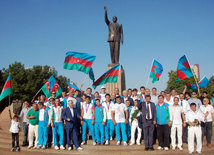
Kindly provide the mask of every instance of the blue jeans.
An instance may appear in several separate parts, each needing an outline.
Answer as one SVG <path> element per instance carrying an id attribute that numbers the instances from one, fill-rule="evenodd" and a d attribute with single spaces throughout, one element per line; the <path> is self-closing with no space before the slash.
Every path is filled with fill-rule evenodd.
<path id="1" fill-rule="evenodd" d="M 205 122 L 207 123 L 203 123 L 205 124 L 202 128 L 202 143 L 205 135 L 206 136 L 207 144 L 211 144 L 212 134 L 212 122 Z"/>
<path id="2" fill-rule="evenodd" d="M 109 140 L 109 134 L 111 138 L 112 136 L 113 138 L 113 132 L 114 134 L 115 127 L 112 120 L 111 119 L 107 119 L 106 121 L 105 128 L 105 139 L 108 140 Z"/>
<path id="3" fill-rule="evenodd" d="M 122 139 L 124 142 L 127 141 L 126 128 L 126 124 L 124 123 L 117 123 L 116 126 L 116 135 L 117 141 L 120 141 L 121 139 L 120 130 L 122 134 Z"/>
<path id="4" fill-rule="evenodd" d="M 131 126 L 129 124 L 129 120 L 126 125 L 126 129 L 127 137 L 130 138 L 131 136 Z"/>
<path id="5" fill-rule="evenodd" d="M 54 122 L 53 132 L 54 138 L 54 146 L 57 146 L 58 142 L 57 139 L 57 135 L 59 135 L 59 141 L 60 145 L 64 145 L 64 132 L 63 123 L 61 122 Z"/>
<path id="6" fill-rule="evenodd" d="M 27 142 L 28 132 L 28 126 L 30 125 L 25 122 L 23 122 L 23 130 L 24 134 L 23 145 L 25 145 L 29 142 Z"/>
<path id="7" fill-rule="evenodd" d="M 47 141 L 47 125 L 43 122 L 45 121 L 39 121 L 38 130 L 38 142 L 39 140 L 38 144 L 41 145 L 45 145 L 46 147 Z"/>
<path id="8" fill-rule="evenodd" d="M 91 131 L 92 136 L 92 140 L 95 141 L 94 130 L 94 125 L 90 124 L 92 123 L 92 119 L 83 119 L 82 134 L 82 141 L 85 141 L 86 139 L 87 127 L 89 130 L 90 131 Z"/>
<path id="9" fill-rule="evenodd" d="M 96 142 L 99 143 L 103 144 L 104 142 L 104 127 L 102 123 L 95 123 L 95 130 Z"/>

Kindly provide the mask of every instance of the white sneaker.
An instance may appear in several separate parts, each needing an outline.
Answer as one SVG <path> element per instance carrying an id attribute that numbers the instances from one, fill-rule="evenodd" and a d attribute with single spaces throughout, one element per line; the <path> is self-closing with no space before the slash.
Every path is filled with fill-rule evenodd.
<path id="1" fill-rule="evenodd" d="M 128 144 L 131 146 L 135 144 L 133 143 Z"/>
<path id="2" fill-rule="evenodd" d="M 80 147 L 77 148 L 78 151 L 82 151 L 84 149 Z"/>
<path id="3" fill-rule="evenodd" d="M 164 150 L 167 151 L 169 150 L 168 147 L 164 147 Z"/>
<path id="4" fill-rule="evenodd" d="M 43 146 L 39 145 L 38 146 L 34 146 L 35 149 L 39 149 Z"/>
<path id="5" fill-rule="evenodd" d="M 84 141 L 82 141 L 81 145 L 85 145 L 87 143 Z"/>
<path id="6" fill-rule="evenodd" d="M 120 145 L 120 141 L 117 141 L 116 145 Z"/>
<path id="7" fill-rule="evenodd" d="M 44 150 L 45 148 L 46 150 L 46 146 L 44 144 L 41 148 Z"/>
<path id="8" fill-rule="evenodd" d="M 28 149 L 30 149 L 34 146 L 28 146 Z"/>
<path id="9" fill-rule="evenodd" d="M 55 148 L 55 150 L 59 150 L 59 147 L 57 145 L 53 148 Z"/>
<path id="10" fill-rule="evenodd" d="M 113 139 L 113 137 L 110 137 L 110 141 L 114 140 Z"/>
<path id="11" fill-rule="evenodd" d="M 65 147 L 62 145 L 60 145 L 60 150 L 65 150 Z"/>
<path id="12" fill-rule="evenodd" d="M 68 147 L 69 152 L 71 150 L 73 149 L 70 147 Z"/>
<path id="13" fill-rule="evenodd" d="M 178 147 L 180 151 L 183 151 L 183 148 L 182 147 Z"/>
<path id="14" fill-rule="evenodd" d="M 109 141 L 107 140 L 106 139 L 105 145 L 109 145 Z"/>
<path id="15" fill-rule="evenodd" d="M 93 142 L 93 146 L 96 146 L 96 142 L 94 140 Z"/>
<path id="16" fill-rule="evenodd" d="M 163 150 L 164 149 L 160 146 L 159 145 L 157 149 L 159 150 Z"/>
<path id="17" fill-rule="evenodd" d="M 128 145 L 127 142 L 124 141 L 123 143 L 125 147 L 126 146 Z"/>
<path id="18" fill-rule="evenodd" d="M 172 150 L 175 151 L 176 147 L 172 147 Z"/>
<path id="19" fill-rule="evenodd" d="M 139 142 L 137 142 L 137 145 L 141 145 L 141 143 Z"/>

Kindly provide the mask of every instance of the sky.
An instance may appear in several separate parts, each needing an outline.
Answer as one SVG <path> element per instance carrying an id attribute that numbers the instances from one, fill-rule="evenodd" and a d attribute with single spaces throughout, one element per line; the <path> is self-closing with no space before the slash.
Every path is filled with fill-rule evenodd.
<path id="1" fill-rule="evenodd" d="M 104 6 L 107 6 L 109 20 L 112 21 L 112 17 L 116 15 L 119 23 L 123 25 L 124 43 L 120 49 L 120 63 L 123 67 L 125 71 L 126 81 L 126 88 L 138 88 L 145 85 L 150 72 L 152 60 L 155 59 L 163 65 L 163 73 L 159 81 L 153 84 L 151 79 L 148 84 L 149 88 L 155 87 L 160 91 L 166 89 L 168 78 L 168 72 L 177 68 L 178 59 L 185 54 L 189 60 L 190 64 L 199 64 L 201 77 L 206 76 L 210 78 L 214 73 L 214 0 L 208 0 L 205 1 L 199 0 L 124 0 L 57 0 L 0 0 L 0 69 L 5 68 L 16 61 L 23 63 L 26 67 L 30 67 L 34 65 L 45 65 L 54 66 L 60 75 L 65 76 L 80 86 L 86 76 L 84 73 L 72 70 L 67 70 L 63 69 L 63 65 L 66 52 L 71 51 L 76 51 L 95 55 L 96 59 L 92 66 L 97 80 L 107 69 L 107 65 L 111 63 L 109 45 L 107 41 L 108 33 L 108 28 L 104 21 Z M 86 79 L 83 89 L 91 87 L 92 83 L 91 79 Z M 97 91 L 101 88 L 97 86 Z"/>

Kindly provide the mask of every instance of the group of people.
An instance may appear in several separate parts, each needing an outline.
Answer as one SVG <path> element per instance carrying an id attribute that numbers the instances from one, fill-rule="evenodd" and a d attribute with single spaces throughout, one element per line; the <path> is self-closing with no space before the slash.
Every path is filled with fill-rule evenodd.
<path id="1" fill-rule="evenodd" d="M 56 150 L 64 150 L 66 145 L 68 150 L 72 150 L 74 145 L 77 150 L 83 150 L 82 145 L 86 145 L 90 136 L 94 145 L 109 145 L 112 140 L 116 139 L 116 145 L 121 145 L 121 140 L 124 146 L 130 145 L 141 145 L 141 140 L 144 139 L 145 151 L 154 150 L 154 145 L 158 138 L 158 150 L 169 150 L 171 143 L 171 149 L 174 150 L 177 148 L 182 151 L 183 149 L 183 143 L 188 143 L 188 150 L 190 154 L 194 153 L 194 143 L 196 139 L 196 152 L 201 154 L 203 138 L 206 136 L 207 147 L 211 147 L 212 127 L 212 122 L 214 115 L 213 105 L 214 97 L 214 92 L 212 99 L 207 98 L 209 93 L 205 92 L 201 95 L 199 87 L 197 92 L 193 91 L 191 95 L 186 92 L 186 85 L 184 91 L 179 95 L 174 88 L 169 94 L 162 90 L 158 96 L 156 88 L 149 89 L 142 86 L 139 93 L 137 89 L 132 89 L 124 90 L 121 95 L 118 88 L 115 88 L 115 92 L 111 94 L 106 93 L 106 88 L 103 86 L 100 93 L 96 92 L 92 94 L 92 88 L 88 88 L 84 94 L 82 91 L 70 89 L 68 93 L 62 92 L 61 97 L 56 99 L 56 92 L 52 92 L 52 96 L 47 100 L 43 95 L 39 96 L 38 100 L 33 99 L 31 102 L 25 101 L 24 106 L 19 116 L 16 115 L 12 118 L 10 131 L 12 134 L 12 151 L 20 151 L 19 143 L 20 119 L 23 118 L 23 127 L 24 137 L 22 146 L 28 146 L 29 149 L 33 147 L 37 149 L 45 149 L 53 144 Z M 16 142 L 16 150 L 15 147 L 15 140 Z"/>

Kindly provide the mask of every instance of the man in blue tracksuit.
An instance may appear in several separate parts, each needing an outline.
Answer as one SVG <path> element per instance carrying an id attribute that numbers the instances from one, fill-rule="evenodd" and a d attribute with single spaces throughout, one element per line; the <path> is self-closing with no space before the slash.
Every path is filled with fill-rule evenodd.
<path id="1" fill-rule="evenodd" d="M 159 144 L 158 149 L 158 150 L 162 150 L 163 149 L 167 151 L 169 148 L 169 123 L 170 117 L 169 108 L 169 104 L 166 103 L 165 104 L 163 95 L 159 95 L 158 98 L 158 104 L 156 105 L 157 113 L 156 115 L 157 119 L 157 135 Z"/>
<path id="2" fill-rule="evenodd" d="M 105 96 L 105 100 L 102 104 L 106 110 L 106 116 L 105 131 L 105 141 L 106 139 L 105 145 L 109 145 L 109 140 L 113 140 L 113 135 L 115 128 L 114 123 L 113 125 L 112 117 L 111 115 L 114 104 L 113 100 L 112 102 L 111 99 L 110 94 L 106 94 Z"/>
<path id="3" fill-rule="evenodd" d="M 106 120 L 106 110 L 100 103 L 100 99 L 96 99 L 95 103 L 96 103 L 97 106 L 95 108 L 95 133 L 97 145 L 101 144 L 102 146 L 104 142 L 104 127 Z"/>
<path id="4" fill-rule="evenodd" d="M 46 108 L 46 105 L 45 107 L 43 102 L 39 102 L 38 105 L 40 110 L 39 111 L 39 118 L 38 133 L 38 142 L 39 140 L 38 144 L 37 149 L 43 148 L 41 149 L 46 149 L 47 139 L 47 127 L 49 118 L 48 113 L 49 108 Z"/>
<path id="5" fill-rule="evenodd" d="M 55 99 L 55 105 L 52 110 L 54 111 L 52 113 L 51 124 L 53 128 L 54 142 L 54 146 L 56 150 L 59 150 L 57 138 L 57 135 L 59 135 L 59 137 L 60 149 L 62 150 L 66 149 L 64 147 L 64 129 L 62 119 L 62 114 L 63 108 L 60 104 L 60 99 L 56 98 L 58 99 Z"/>

